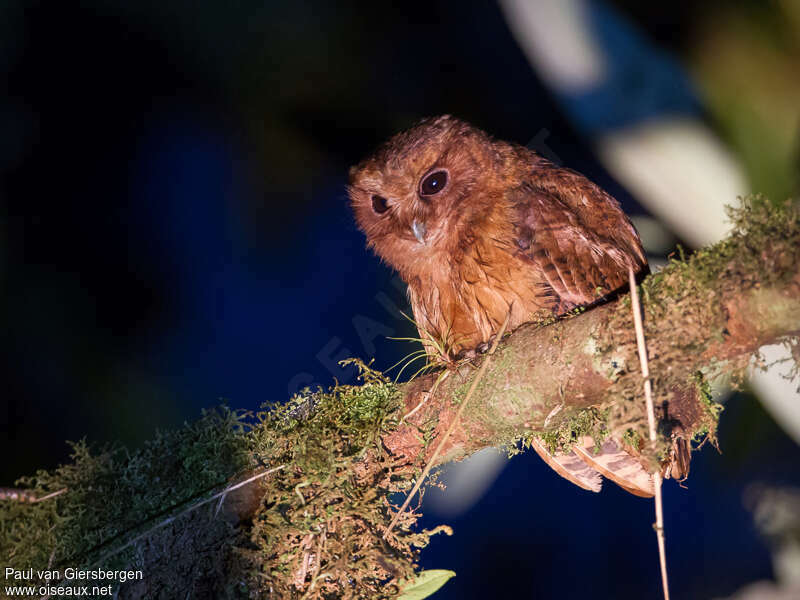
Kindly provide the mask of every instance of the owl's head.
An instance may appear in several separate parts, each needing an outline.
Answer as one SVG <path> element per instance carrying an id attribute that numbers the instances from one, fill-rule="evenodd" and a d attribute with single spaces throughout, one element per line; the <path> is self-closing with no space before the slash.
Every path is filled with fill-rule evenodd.
<path id="1" fill-rule="evenodd" d="M 491 180 L 499 159 L 490 136 L 474 127 L 449 115 L 423 120 L 410 129 L 394 136 L 372 155 L 350 170 L 349 194 L 357 223 L 366 236 L 370 247 L 383 259 L 400 270 L 440 252 L 447 252 L 462 228 L 477 216 L 489 199 L 485 187 Z"/>

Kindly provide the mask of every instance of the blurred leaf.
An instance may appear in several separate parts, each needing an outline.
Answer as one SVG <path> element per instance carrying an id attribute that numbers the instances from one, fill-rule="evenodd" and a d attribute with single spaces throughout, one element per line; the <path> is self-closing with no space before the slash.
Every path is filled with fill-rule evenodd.
<path id="1" fill-rule="evenodd" d="M 421 600 L 430 596 L 445 584 L 448 580 L 456 575 L 454 571 L 437 569 L 423 571 L 418 574 L 415 580 L 411 581 L 401 590 L 401 594 L 398 600 Z"/>

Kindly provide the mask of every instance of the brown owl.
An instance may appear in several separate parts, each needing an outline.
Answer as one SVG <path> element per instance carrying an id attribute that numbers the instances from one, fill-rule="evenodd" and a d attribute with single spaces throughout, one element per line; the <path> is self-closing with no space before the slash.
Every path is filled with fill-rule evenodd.
<path id="1" fill-rule="evenodd" d="M 641 275 L 648 267 L 638 234 L 615 199 L 577 172 L 557 166 L 523 146 L 494 139 L 469 124 L 449 116 L 427 119 L 390 139 L 371 156 L 350 170 L 349 193 L 357 223 L 367 236 L 368 245 L 406 281 L 414 316 L 422 338 L 437 341 L 426 345 L 430 354 L 445 352 L 444 360 L 485 346 L 510 314 L 508 330 L 527 322 L 597 303 L 627 285 L 629 267 Z M 599 489 L 598 463 L 586 472 L 585 455 L 551 456 L 540 446 L 536 450 L 561 474 L 586 489 Z M 629 479 L 648 474 L 636 463 L 620 483 L 630 491 L 650 494 L 652 480 L 639 485 Z M 607 449 L 610 462 L 622 460 L 624 453 L 618 448 Z"/>
<path id="2" fill-rule="evenodd" d="M 479 129 L 449 116 L 428 119 L 390 139 L 372 156 L 351 170 L 349 192 L 358 225 L 366 234 L 369 246 L 399 273 L 407 284 L 414 316 L 423 336 L 442 342 L 452 355 L 486 345 L 511 311 L 508 330 L 546 315 L 560 315 L 578 306 L 588 306 L 626 286 L 629 266 L 639 273 L 648 267 L 637 233 L 615 199 L 580 174 L 555 165 L 523 146 L 495 140 Z"/>

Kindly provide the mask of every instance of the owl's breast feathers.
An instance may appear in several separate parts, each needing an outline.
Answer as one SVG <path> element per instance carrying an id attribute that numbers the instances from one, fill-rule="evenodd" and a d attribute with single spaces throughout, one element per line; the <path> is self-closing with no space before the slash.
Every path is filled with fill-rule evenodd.
<path id="1" fill-rule="evenodd" d="M 614 199 L 578 173 L 551 165 L 536 156 L 537 163 L 521 182 L 496 195 L 484 215 L 469 226 L 456 246 L 431 263 L 431 267 L 408 280 L 412 308 L 424 337 L 431 336 L 449 349 L 450 354 L 472 349 L 490 340 L 511 310 L 510 329 L 545 316 L 562 314 L 575 307 L 591 305 L 626 287 L 628 265 L 638 274 L 648 268 L 637 233 Z"/>

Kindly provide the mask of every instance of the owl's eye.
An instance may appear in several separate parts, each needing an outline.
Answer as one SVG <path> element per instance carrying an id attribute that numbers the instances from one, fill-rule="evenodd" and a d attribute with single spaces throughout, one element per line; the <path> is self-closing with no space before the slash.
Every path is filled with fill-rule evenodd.
<path id="1" fill-rule="evenodd" d="M 387 199 L 379 195 L 373 195 L 371 199 L 373 209 L 375 213 L 380 214 L 385 213 L 389 207 Z"/>
<path id="2" fill-rule="evenodd" d="M 420 194 L 423 196 L 431 196 L 436 194 L 446 187 L 448 179 L 448 175 L 446 171 L 440 170 L 427 175 L 420 183 Z"/>

